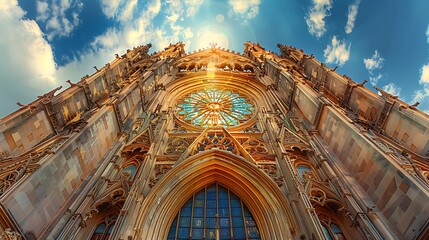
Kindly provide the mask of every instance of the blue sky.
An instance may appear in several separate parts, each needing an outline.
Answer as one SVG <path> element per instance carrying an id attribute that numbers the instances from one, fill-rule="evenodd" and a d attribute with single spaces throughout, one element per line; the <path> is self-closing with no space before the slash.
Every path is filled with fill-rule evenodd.
<path id="1" fill-rule="evenodd" d="M 398 0 L 353 0 L 347 1 L 333 0 L 184 0 L 88 0 L 0 0 L 0 49 L 3 54 L 0 65 L 0 118 L 18 109 L 16 102 L 29 103 L 38 96 L 58 86 L 68 87 L 66 80 L 77 82 L 83 76 L 94 72 L 93 66 L 102 66 L 113 59 L 115 53 L 122 54 L 128 49 L 141 44 L 153 43 L 152 51 L 158 51 L 170 43 L 182 41 L 186 44 L 186 50 L 191 51 L 208 46 L 210 42 L 217 42 L 219 46 L 242 52 L 244 41 L 258 42 L 268 50 L 278 52 L 277 43 L 296 46 L 332 67 L 339 66 L 337 72 L 348 75 L 356 82 L 369 81 L 366 86 L 371 89 L 376 85 L 412 104 L 417 101 L 421 103 L 418 108 L 429 113 L 429 0 L 402 1 Z"/>

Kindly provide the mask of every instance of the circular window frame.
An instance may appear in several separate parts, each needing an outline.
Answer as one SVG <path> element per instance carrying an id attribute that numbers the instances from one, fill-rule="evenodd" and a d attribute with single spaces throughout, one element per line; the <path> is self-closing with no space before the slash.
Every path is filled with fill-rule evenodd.
<path id="1" fill-rule="evenodd" d="M 174 116 L 178 124 L 186 128 L 200 131 L 209 128 L 224 128 L 233 131 L 248 127 L 253 125 L 256 121 L 258 109 L 255 99 L 242 91 L 241 91 L 234 87 L 222 86 L 216 87 L 218 86 L 203 86 L 196 89 L 195 88 L 189 91 L 187 91 L 180 96 L 175 99 L 174 104 Z M 246 99 L 248 101 L 252 104 L 253 110 L 248 118 L 242 122 L 232 126 L 216 125 L 204 127 L 205 126 L 195 125 L 188 121 L 183 119 L 180 115 L 184 116 L 178 112 L 179 104 L 183 103 L 183 99 L 190 96 L 191 94 L 196 93 L 200 91 L 206 91 L 210 88 L 224 91 L 230 91 L 234 94 L 238 94 L 242 98 Z M 206 104 L 210 104 L 210 102 Z"/>

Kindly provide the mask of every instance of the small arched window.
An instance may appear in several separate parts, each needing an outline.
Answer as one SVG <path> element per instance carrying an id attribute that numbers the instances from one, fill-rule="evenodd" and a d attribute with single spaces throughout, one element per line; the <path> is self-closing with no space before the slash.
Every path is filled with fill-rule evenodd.
<path id="1" fill-rule="evenodd" d="M 93 234 L 91 238 L 91 240 L 101 240 L 106 229 L 106 224 L 104 223 L 102 223 L 98 225 Z"/>
<path id="2" fill-rule="evenodd" d="M 134 165 L 130 165 L 125 168 L 124 168 L 123 172 L 126 173 L 130 174 L 129 175 L 129 180 L 133 181 L 131 180 L 133 180 L 137 169 L 136 165 L 132 164 Z"/>
<path id="3" fill-rule="evenodd" d="M 346 238 L 341 229 L 339 226 L 333 223 L 331 223 L 328 228 L 325 224 L 322 224 L 322 227 L 326 237 L 327 237 L 328 240 L 346 240 Z"/>
<path id="4" fill-rule="evenodd" d="M 330 227 L 334 237 L 334 239 L 339 240 L 344 240 L 346 239 L 340 227 L 335 224 L 332 223 Z"/>
<path id="5" fill-rule="evenodd" d="M 333 240 L 333 238 L 331 236 L 330 232 L 327 227 L 323 224 L 322 225 L 322 226 L 324 233 L 328 240 Z"/>
<path id="6" fill-rule="evenodd" d="M 103 222 L 98 225 L 95 230 L 90 239 L 91 240 L 107 240 L 109 239 L 113 229 L 113 227 L 117 218 L 117 217 L 115 214 L 104 219 Z"/>
<path id="7" fill-rule="evenodd" d="M 312 172 L 311 168 L 307 165 L 298 165 L 297 167 L 298 173 L 303 180 L 304 178 L 304 173 L 308 173 L 307 174 Z"/>

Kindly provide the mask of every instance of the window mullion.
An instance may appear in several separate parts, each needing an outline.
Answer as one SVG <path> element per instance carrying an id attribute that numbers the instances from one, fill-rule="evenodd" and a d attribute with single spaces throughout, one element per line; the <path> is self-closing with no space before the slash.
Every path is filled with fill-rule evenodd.
<path id="1" fill-rule="evenodd" d="M 230 193 L 229 189 L 227 189 L 228 191 L 227 190 L 228 196 L 228 209 L 229 215 L 230 231 L 230 235 L 232 240 L 234 239 L 233 230 L 232 221 L 231 202 L 230 197 Z"/>
<path id="2" fill-rule="evenodd" d="M 179 239 L 178 238 L 178 234 L 179 230 L 178 230 L 180 223 L 180 219 L 181 211 L 180 209 L 177 217 L 176 231 L 175 236 L 175 240 Z"/>
<path id="3" fill-rule="evenodd" d="M 220 237 L 219 220 L 219 209 L 218 202 L 219 198 L 218 191 L 218 184 L 216 184 L 216 216 L 215 214 L 216 219 L 215 230 L 216 239 L 219 239 Z"/>
<path id="4" fill-rule="evenodd" d="M 195 200 L 195 195 L 194 193 L 193 198 L 191 209 L 190 227 L 189 232 L 190 239 L 192 239 L 192 235 L 193 221 L 194 212 Z"/>
<path id="5" fill-rule="evenodd" d="M 240 200 L 240 204 L 241 208 L 242 216 L 244 227 L 245 234 L 246 240 L 248 240 L 248 234 L 246 221 L 244 211 L 243 203 L 241 199 Z"/>
<path id="6" fill-rule="evenodd" d="M 204 225 L 203 232 L 203 238 L 206 239 L 206 227 L 207 229 L 206 222 L 206 209 L 207 193 L 207 185 L 204 189 L 204 205 L 203 220 L 203 227 Z"/>

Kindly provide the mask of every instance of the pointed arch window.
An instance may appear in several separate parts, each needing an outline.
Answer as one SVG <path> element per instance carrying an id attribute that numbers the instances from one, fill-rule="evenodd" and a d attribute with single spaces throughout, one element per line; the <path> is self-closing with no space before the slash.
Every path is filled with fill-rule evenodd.
<path id="1" fill-rule="evenodd" d="M 129 178 L 127 178 L 131 181 L 133 180 L 137 169 L 136 165 L 132 164 L 133 165 L 130 165 L 124 168 L 123 171 L 124 173 L 128 173 L 129 174 Z"/>
<path id="2" fill-rule="evenodd" d="M 328 228 L 325 224 L 322 224 L 322 227 L 326 237 L 327 237 L 328 240 L 346 240 L 346 238 L 341 229 L 339 226 L 333 223 L 331 223 Z"/>
<path id="3" fill-rule="evenodd" d="M 107 240 L 109 239 L 113 229 L 113 227 L 116 221 L 117 217 L 115 214 L 104 219 L 104 221 L 97 225 L 97 226 L 94 231 L 94 232 L 91 237 L 90 240 Z"/>
<path id="4" fill-rule="evenodd" d="M 340 227 L 335 224 L 332 223 L 330 227 L 331 227 L 331 230 L 334 237 L 334 239 L 339 240 L 344 240 L 346 239 Z"/>
<path id="5" fill-rule="evenodd" d="M 300 175 L 301 179 L 304 179 L 304 174 L 307 174 L 312 172 L 311 167 L 307 165 L 298 165 L 297 168 L 298 174 Z"/>
<path id="6" fill-rule="evenodd" d="M 244 203 L 233 193 L 229 189 L 225 188 L 218 184 L 212 184 L 195 194 L 187 201 L 173 221 L 169 231 L 168 240 L 201 239 L 232 239 L 236 240 L 253 239 L 260 239 L 259 231 L 252 215 Z"/>

